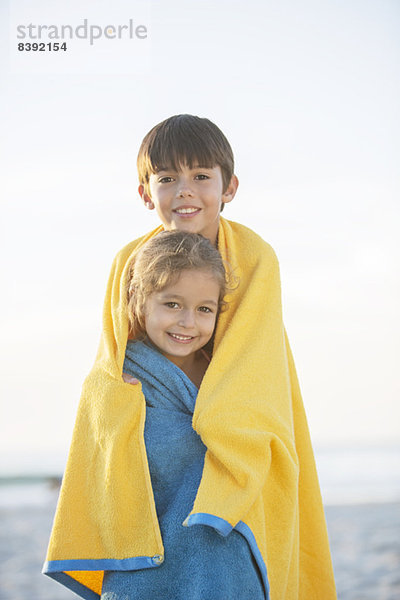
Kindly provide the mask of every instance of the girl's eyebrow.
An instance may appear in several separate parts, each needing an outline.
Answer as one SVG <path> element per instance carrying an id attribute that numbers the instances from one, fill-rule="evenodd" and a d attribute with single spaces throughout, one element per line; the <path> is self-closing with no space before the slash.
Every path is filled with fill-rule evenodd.
<path id="1" fill-rule="evenodd" d="M 172 293 L 165 293 L 161 292 L 160 297 L 163 300 L 169 299 L 170 300 L 184 300 L 184 297 L 178 294 Z M 211 304 L 215 306 L 217 306 L 217 302 L 213 300 L 203 300 L 199 303 L 204 304 Z"/>
<path id="2" fill-rule="evenodd" d="M 162 299 L 167 298 L 183 299 L 183 296 L 182 296 L 178 294 L 166 292 L 160 292 L 160 296 Z"/>

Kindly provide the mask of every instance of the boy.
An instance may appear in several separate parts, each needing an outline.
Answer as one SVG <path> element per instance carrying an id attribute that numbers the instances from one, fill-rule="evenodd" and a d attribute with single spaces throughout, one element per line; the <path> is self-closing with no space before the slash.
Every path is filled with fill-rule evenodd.
<path id="1" fill-rule="evenodd" d="M 87 598 L 100 598 L 104 571 L 158 567 L 164 560 L 164 549 L 148 472 L 143 436 L 145 409 L 139 386 L 123 383 L 121 377 L 128 334 L 126 291 L 129 264 L 137 249 L 164 228 L 201 233 L 215 244 L 241 282 L 231 297 L 228 310 L 219 315 L 212 359 L 199 390 L 192 425 L 207 448 L 201 480 L 192 510 L 182 525 L 212 527 L 225 537 L 234 529 L 247 539 L 264 586 L 265 597 L 274 600 L 332 600 L 336 597 L 324 516 L 310 440 L 293 361 L 282 321 L 279 269 L 273 249 L 249 229 L 219 217 L 224 205 L 233 199 L 238 186 L 231 147 L 222 132 L 210 121 L 189 115 L 177 115 L 154 127 L 144 139 L 138 155 L 139 193 L 147 209 L 156 210 L 163 226 L 125 247 L 115 259 L 105 300 L 102 339 L 94 368 L 85 383 L 73 441 L 44 571 Z M 89 471 L 81 468 L 83 463 L 90 466 Z"/>
<path id="2" fill-rule="evenodd" d="M 179 115 L 166 120 L 153 128 L 144 138 L 138 156 L 139 193 L 146 207 L 150 210 L 155 209 L 165 229 L 170 230 L 176 229 L 191 232 L 199 233 L 209 238 L 213 245 L 216 245 L 220 214 L 225 204 L 233 200 L 238 186 L 238 180 L 234 172 L 234 163 L 233 154 L 228 141 L 222 132 L 208 120 L 188 115 Z M 198 139 L 201 145 L 194 143 Z"/>

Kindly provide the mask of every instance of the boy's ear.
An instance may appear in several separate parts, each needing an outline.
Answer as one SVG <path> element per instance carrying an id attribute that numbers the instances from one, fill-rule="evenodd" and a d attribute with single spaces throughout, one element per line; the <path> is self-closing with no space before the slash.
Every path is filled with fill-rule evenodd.
<path id="1" fill-rule="evenodd" d="M 227 203 L 232 201 L 235 195 L 238 188 L 239 182 L 238 178 L 234 173 L 232 176 L 229 184 L 222 196 L 222 201 L 223 203 Z"/>
<path id="2" fill-rule="evenodd" d="M 145 186 L 141 183 L 138 188 L 139 195 L 140 195 L 142 199 L 144 204 L 149 210 L 153 210 L 155 207 L 154 203 L 152 202 L 151 197 L 147 194 L 145 190 Z"/>

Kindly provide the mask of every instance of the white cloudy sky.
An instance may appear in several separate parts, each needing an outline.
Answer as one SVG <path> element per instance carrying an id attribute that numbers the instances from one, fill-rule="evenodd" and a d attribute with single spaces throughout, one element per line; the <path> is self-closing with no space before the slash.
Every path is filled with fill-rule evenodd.
<path id="1" fill-rule="evenodd" d="M 157 224 L 156 217 L 141 206 L 136 191 L 135 157 L 141 140 L 150 127 L 172 114 L 187 112 L 209 117 L 221 127 L 233 145 L 241 188 L 224 215 L 252 227 L 274 246 L 281 264 L 285 321 L 294 352 L 314 443 L 323 444 L 396 442 L 400 420 L 398 371 L 399 349 L 399 118 L 400 6 L 396 0 L 330 1 L 262 0 L 205 2 L 115 0 L 112 8 L 107 1 L 3 0 L 1 4 L 1 70 L 2 266 L 1 431 L 2 470 L 61 466 L 68 447 L 82 382 L 92 365 L 99 337 L 104 290 L 112 258 L 121 246 Z M 82 24 L 86 18 L 89 25 L 146 24 L 148 39 L 99 40 L 91 46 L 87 40 L 68 40 L 67 52 L 17 52 L 16 26 L 23 24 Z"/>

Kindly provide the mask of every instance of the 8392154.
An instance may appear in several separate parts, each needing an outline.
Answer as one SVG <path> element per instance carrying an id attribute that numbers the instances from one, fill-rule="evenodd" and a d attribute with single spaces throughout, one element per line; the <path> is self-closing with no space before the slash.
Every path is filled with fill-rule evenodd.
<path id="1" fill-rule="evenodd" d="M 18 51 L 67 51 L 67 43 L 65 42 L 62 43 L 58 42 L 50 42 L 46 43 L 42 42 L 38 43 L 34 42 L 35 43 L 27 42 L 18 43 Z"/>

